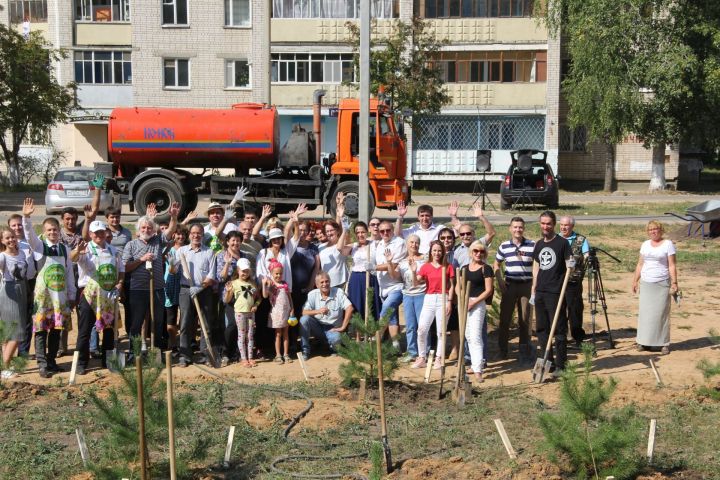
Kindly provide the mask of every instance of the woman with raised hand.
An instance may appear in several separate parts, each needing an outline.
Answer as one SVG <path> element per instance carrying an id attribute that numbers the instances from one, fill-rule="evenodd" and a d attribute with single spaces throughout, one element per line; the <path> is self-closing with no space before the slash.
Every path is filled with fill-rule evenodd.
<path id="1" fill-rule="evenodd" d="M 641 245 L 639 259 L 634 274 L 632 289 L 633 293 L 639 293 L 639 307 L 637 336 L 636 340 L 638 350 L 642 351 L 651 348 L 660 348 L 661 354 L 665 355 L 669 353 L 670 338 L 670 308 L 671 296 L 675 296 L 679 292 L 676 259 L 676 250 L 672 241 L 663 237 L 664 229 L 661 223 L 654 220 L 648 223 L 647 228 L 648 239 Z"/>
<path id="2" fill-rule="evenodd" d="M 374 273 L 375 267 L 375 243 L 370 237 L 367 225 L 361 221 L 357 221 L 353 228 L 357 241 L 343 247 L 340 251 L 343 256 L 352 256 L 352 265 L 348 288 L 348 296 L 356 312 L 357 312 L 365 319 L 366 292 L 366 276 L 370 287 L 373 291 L 372 307 L 370 311 L 375 319 L 377 319 L 380 305 L 380 294 L 377 279 Z"/>
<path id="3" fill-rule="evenodd" d="M 426 289 L 425 283 L 416 284 L 413 279 L 415 275 L 409 266 L 412 261 L 420 268 L 426 261 L 426 257 L 419 253 L 420 239 L 417 235 L 411 233 L 406 240 L 407 256 L 396 265 L 389 261 L 388 273 L 395 278 L 402 278 L 404 285 L 402 290 L 403 298 L 403 305 L 406 333 L 407 352 L 400 362 L 407 363 L 414 362 L 418 356 L 418 339 L 417 332 L 420 315 L 423 306 Z"/>

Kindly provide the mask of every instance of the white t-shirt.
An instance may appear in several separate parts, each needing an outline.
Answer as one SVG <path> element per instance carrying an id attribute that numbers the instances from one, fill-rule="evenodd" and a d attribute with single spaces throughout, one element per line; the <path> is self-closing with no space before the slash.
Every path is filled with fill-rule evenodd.
<path id="1" fill-rule="evenodd" d="M 371 262 L 370 270 L 374 270 L 374 258 L 375 246 L 373 241 L 369 241 L 367 245 L 360 246 L 357 242 L 353 244 L 351 252 L 352 262 L 352 272 L 366 272 L 368 262 Z M 371 253 L 368 259 L 368 251 Z"/>
<path id="2" fill-rule="evenodd" d="M 407 257 L 407 250 L 405 242 L 401 237 L 393 237 L 387 245 L 383 239 L 376 243 L 375 256 L 375 261 L 376 265 L 381 265 L 386 264 L 385 254 L 385 250 L 389 248 L 393 254 L 392 259 L 393 263 L 399 264 L 401 260 Z M 403 281 L 400 279 L 393 279 L 387 271 L 376 271 L 381 297 L 386 297 L 392 290 L 399 290 L 403 288 Z"/>
<path id="3" fill-rule="evenodd" d="M 420 239 L 419 253 L 424 255 L 428 253 L 430 248 L 430 242 L 437 240 L 440 230 L 444 229 L 445 225 L 439 225 L 431 224 L 427 230 L 422 229 L 419 223 L 417 223 L 407 228 L 403 229 L 403 238 L 407 238 L 409 235 L 413 234 L 417 235 Z"/>
<path id="4" fill-rule="evenodd" d="M 270 274 L 268 267 L 270 260 L 274 258 L 283 266 L 283 279 L 287 284 L 290 291 L 292 291 L 292 273 L 290 260 L 296 251 L 297 245 L 297 239 L 291 238 L 289 242 L 279 252 L 277 257 L 273 257 L 272 250 L 268 248 L 261 250 L 256 257 L 256 266 L 258 285 L 262 285 L 263 278 L 270 278 Z"/>
<path id="5" fill-rule="evenodd" d="M 403 295 L 414 296 L 424 294 L 426 290 L 426 283 L 421 283 L 414 285 L 413 278 L 416 274 L 411 271 L 408 259 L 406 258 L 399 263 L 398 267 L 397 267 L 402 277 L 404 283 L 404 287 L 402 291 Z M 417 260 L 417 271 L 427 261 L 423 260 Z"/>
<path id="6" fill-rule="evenodd" d="M 319 252 L 320 263 L 322 271 L 326 272 L 330 278 L 330 283 L 331 287 L 336 287 L 345 284 L 348 279 L 348 270 L 346 262 L 347 257 L 341 254 L 336 245 L 328 246 Z"/>
<path id="7" fill-rule="evenodd" d="M 223 230 L 223 234 L 226 235 L 231 232 L 238 230 L 238 226 L 232 222 L 228 222 Z M 209 223 L 204 226 L 204 230 L 205 234 L 208 234 L 212 236 L 215 235 L 216 227 L 212 227 Z"/>
<path id="8" fill-rule="evenodd" d="M 668 260 L 668 256 L 676 254 L 676 250 L 672 241 L 666 239 L 656 247 L 652 247 L 651 240 L 647 240 L 641 245 L 640 254 L 643 259 L 643 264 L 641 272 L 641 279 L 646 282 L 650 282 L 654 283 L 668 279 L 669 275 Z"/>

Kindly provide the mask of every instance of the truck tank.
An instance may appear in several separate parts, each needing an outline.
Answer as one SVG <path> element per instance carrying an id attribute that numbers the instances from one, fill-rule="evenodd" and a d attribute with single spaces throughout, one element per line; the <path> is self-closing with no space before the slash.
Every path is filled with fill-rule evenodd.
<path id="1" fill-rule="evenodd" d="M 134 168 L 158 167 L 173 168 L 205 168 L 270 169 L 275 167 L 279 150 L 279 123 L 276 109 L 263 104 L 246 103 L 233 105 L 231 109 L 185 109 L 163 108 L 117 108 L 112 111 L 108 125 L 108 148 L 109 158 L 117 167 Z"/>

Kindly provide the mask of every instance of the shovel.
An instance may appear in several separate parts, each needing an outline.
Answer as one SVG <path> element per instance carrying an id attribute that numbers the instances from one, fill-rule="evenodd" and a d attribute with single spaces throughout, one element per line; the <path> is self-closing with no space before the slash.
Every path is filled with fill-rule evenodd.
<path id="1" fill-rule="evenodd" d="M 381 437 L 386 465 L 386 470 L 389 475 L 393 470 L 391 455 L 391 451 L 389 446 L 387 430 L 387 425 L 385 411 L 384 384 L 384 377 L 382 359 L 382 347 L 381 332 L 377 331 L 375 336 L 377 348 L 377 363 L 379 396 L 381 420 Z"/>
<path id="2" fill-rule="evenodd" d="M 125 368 L 126 358 L 124 352 L 121 352 L 119 348 L 118 329 L 118 317 L 119 309 L 118 305 L 119 299 L 116 295 L 114 302 L 113 331 L 114 336 L 113 337 L 114 348 L 111 350 L 106 352 L 106 364 L 109 371 L 114 373 L 118 373 Z"/>
<path id="3" fill-rule="evenodd" d="M 459 274 L 460 290 L 458 301 L 459 329 L 459 339 L 460 343 L 459 347 L 459 351 L 457 375 L 453 393 L 453 397 L 459 406 L 464 406 L 466 400 L 467 388 L 468 387 L 465 371 L 465 362 L 464 358 L 465 352 L 465 330 L 467 322 L 469 294 L 469 283 L 466 279 L 466 270 L 462 269 Z"/>
<path id="4" fill-rule="evenodd" d="M 446 316 L 447 296 L 447 265 L 444 257 L 443 259 L 442 264 L 441 286 L 442 294 L 442 301 L 441 334 L 438 343 L 437 349 L 441 367 L 440 370 L 440 386 L 438 395 L 438 399 L 442 400 L 443 396 L 445 373 L 445 359 L 446 337 L 446 324 L 447 320 Z"/>
<path id="5" fill-rule="evenodd" d="M 573 268 L 567 268 L 563 282 L 556 310 L 554 316 L 544 355 L 542 359 L 538 358 L 532 372 L 534 383 L 542 383 L 545 375 L 550 373 L 551 364 L 548 360 L 551 349 L 555 331 L 560 312 L 563 306 L 567 284 Z"/>

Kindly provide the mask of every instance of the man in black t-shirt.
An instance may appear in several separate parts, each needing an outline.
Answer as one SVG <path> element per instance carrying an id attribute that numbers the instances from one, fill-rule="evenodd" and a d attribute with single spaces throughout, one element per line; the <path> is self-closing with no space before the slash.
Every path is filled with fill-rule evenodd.
<path id="1" fill-rule="evenodd" d="M 535 305 L 536 325 L 536 331 L 540 345 L 543 349 L 547 344 L 553 318 L 559 302 L 563 281 L 571 260 L 571 251 L 567 240 L 555 234 L 556 216 L 552 211 L 544 211 L 539 218 L 542 237 L 536 244 L 533 254 L 533 278 L 531 298 Z M 556 375 L 565 368 L 567 356 L 567 337 L 568 329 L 566 312 L 564 306 L 560 311 L 554 339 L 556 357 L 553 361 L 553 352 L 551 348 L 549 358 L 555 366 Z"/>

